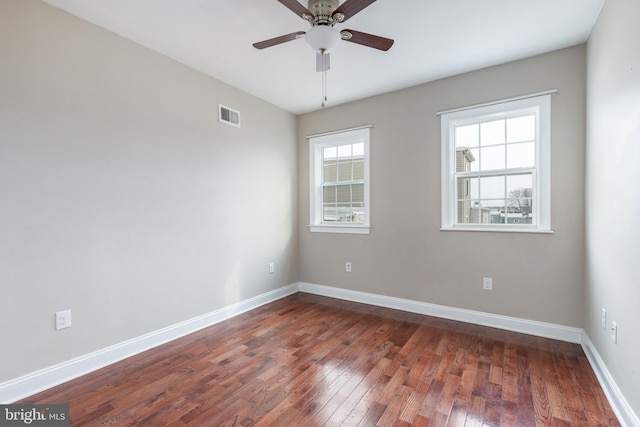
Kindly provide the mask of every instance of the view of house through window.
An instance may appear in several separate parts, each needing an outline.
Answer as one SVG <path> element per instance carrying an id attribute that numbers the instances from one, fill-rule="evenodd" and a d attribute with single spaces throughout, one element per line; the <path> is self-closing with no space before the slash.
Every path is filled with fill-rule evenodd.
<path id="1" fill-rule="evenodd" d="M 516 117 L 455 127 L 455 137 L 457 188 L 457 222 L 477 224 L 533 224 L 533 178 L 535 161 L 536 119 L 532 114 L 520 117 Z"/>
<path id="2" fill-rule="evenodd" d="M 347 144 L 324 148 L 322 153 L 323 173 L 322 191 L 323 195 L 323 222 L 345 222 L 364 223 L 364 143 L 360 142 L 355 144 Z"/>

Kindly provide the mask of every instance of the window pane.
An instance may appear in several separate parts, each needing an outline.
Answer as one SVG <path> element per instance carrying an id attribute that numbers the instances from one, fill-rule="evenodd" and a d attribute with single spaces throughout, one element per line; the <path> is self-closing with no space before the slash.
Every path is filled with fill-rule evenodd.
<path id="1" fill-rule="evenodd" d="M 353 180 L 363 180 L 364 178 L 364 160 L 360 160 L 358 161 L 354 161 L 353 166 Z"/>
<path id="2" fill-rule="evenodd" d="M 340 203 L 350 203 L 351 199 L 351 186 L 349 185 L 342 185 L 337 187 L 337 202 Z"/>
<path id="3" fill-rule="evenodd" d="M 338 221 L 337 220 L 337 216 L 336 205 L 334 204 L 330 204 L 328 205 L 324 205 L 323 208 L 323 221 L 328 222 Z"/>
<path id="4" fill-rule="evenodd" d="M 505 120 L 497 120 L 490 122 L 482 123 L 480 128 L 481 132 L 481 145 L 483 146 L 501 144 L 505 143 Z"/>
<path id="5" fill-rule="evenodd" d="M 457 181 L 457 198 L 460 199 L 468 199 L 472 196 L 470 196 L 471 188 L 470 190 L 471 184 L 470 185 L 471 178 L 458 178 Z"/>
<path id="6" fill-rule="evenodd" d="M 499 176 L 497 177 L 484 177 L 480 178 L 480 199 L 504 199 L 505 195 L 505 176 Z"/>
<path id="7" fill-rule="evenodd" d="M 350 162 L 346 163 L 339 163 L 338 166 L 338 181 L 351 181 L 352 179 L 352 164 L 353 163 Z"/>
<path id="8" fill-rule="evenodd" d="M 353 184 L 352 186 L 351 184 L 352 194 L 352 202 L 353 206 L 363 207 L 364 205 L 364 184 Z"/>
<path id="9" fill-rule="evenodd" d="M 533 185 L 533 177 L 530 173 L 525 175 L 517 175 L 507 177 L 508 213 L 518 214 L 513 217 L 530 217 L 532 214 L 533 203 L 532 201 L 533 193 L 532 189 Z"/>
<path id="10" fill-rule="evenodd" d="M 505 169 L 505 145 L 497 146 L 483 148 L 481 149 L 480 158 L 480 164 L 481 170 L 486 171 L 486 170 Z"/>
<path id="11" fill-rule="evenodd" d="M 360 157 L 364 158 L 364 143 L 357 143 L 352 145 L 353 153 L 353 157 Z"/>
<path id="12" fill-rule="evenodd" d="M 490 223 L 491 215 L 490 209 L 482 207 L 480 203 L 474 202 L 471 208 L 470 213 L 470 223 L 481 224 L 486 224 Z"/>
<path id="13" fill-rule="evenodd" d="M 337 181 L 337 164 L 335 163 L 331 163 L 325 162 L 323 169 L 323 182 L 333 182 Z"/>
<path id="14" fill-rule="evenodd" d="M 472 150 L 466 149 L 458 149 L 456 152 L 456 172 L 467 172 L 471 170 L 471 164 L 475 162 L 476 158 L 472 152 Z"/>
<path id="15" fill-rule="evenodd" d="M 364 222 L 364 184 L 347 184 L 343 185 L 328 186 L 323 189 L 324 193 L 323 197 L 324 201 L 323 210 L 323 221 L 328 222 Z"/>
<path id="16" fill-rule="evenodd" d="M 507 121 L 507 143 L 526 141 L 533 141 L 535 138 L 535 115 L 527 116 L 509 119 Z"/>
<path id="17" fill-rule="evenodd" d="M 458 178 L 456 185 L 458 186 L 457 195 L 458 200 L 468 199 L 466 200 L 476 199 L 480 198 L 480 178 Z"/>
<path id="18" fill-rule="evenodd" d="M 463 126 L 455 128 L 455 132 L 456 148 L 468 147 L 466 148 L 478 147 L 479 143 L 479 126 L 476 124 L 472 124 L 474 125 Z"/>
<path id="19" fill-rule="evenodd" d="M 479 149 L 475 148 L 474 149 L 470 149 L 470 151 L 472 155 L 475 160 L 471 162 L 470 163 L 470 171 L 479 171 L 480 169 L 480 165 L 479 158 L 480 154 L 479 153 Z"/>
<path id="20" fill-rule="evenodd" d="M 336 187 L 334 186 L 323 187 L 323 200 L 324 204 L 331 203 L 335 203 L 336 201 Z"/>
<path id="21" fill-rule="evenodd" d="M 487 224 L 491 222 L 491 210 L 483 206 L 480 200 L 458 201 L 458 223 L 475 224 Z"/>
<path id="22" fill-rule="evenodd" d="M 535 142 L 527 142 L 525 143 L 511 144 L 507 145 L 507 167 L 510 168 L 531 167 L 535 166 Z"/>
<path id="23" fill-rule="evenodd" d="M 507 177 L 507 195 L 515 191 L 522 191 L 526 190 L 530 193 L 533 186 L 533 175 L 529 173 L 530 174 L 511 175 Z M 529 193 L 527 197 L 532 196 Z"/>
<path id="24" fill-rule="evenodd" d="M 468 224 L 466 223 L 471 223 L 471 200 L 459 200 L 457 204 L 457 212 L 458 214 L 457 223 Z"/>
<path id="25" fill-rule="evenodd" d="M 338 158 L 343 159 L 347 158 L 351 158 L 351 145 L 342 145 L 337 147 L 338 149 Z"/>
<path id="26" fill-rule="evenodd" d="M 470 197 L 473 199 L 478 199 L 479 197 L 479 178 L 471 178 L 470 180 L 469 178 L 470 184 Z"/>
<path id="27" fill-rule="evenodd" d="M 326 160 L 332 159 L 336 159 L 337 155 L 337 147 L 329 147 L 323 149 L 323 159 Z"/>

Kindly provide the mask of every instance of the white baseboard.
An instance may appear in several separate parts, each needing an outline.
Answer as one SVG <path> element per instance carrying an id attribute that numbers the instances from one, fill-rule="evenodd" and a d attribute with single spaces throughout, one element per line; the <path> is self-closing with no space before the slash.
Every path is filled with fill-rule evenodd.
<path id="1" fill-rule="evenodd" d="M 583 329 L 547 323 L 451 307 L 381 295 L 301 282 L 299 286 L 300 291 L 320 295 L 410 312 L 486 326 L 569 342 L 578 344 L 582 343 Z"/>
<path id="2" fill-rule="evenodd" d="M 26 375 L 0 384 L 0 404 L 8 404 L 78 377 L 170 341 L 215 324 L 250 310 L 298 292 L 298 284 L 292 284 L 222 308 L 214 311 L 135 338 Z"/>
<path id="3" fill-rule="evenodd" d="M 585 332 L 582 344 L 583 349 L 596 375 L 607 398 L 619 421 L 623 427 L 640 427 L 640 419 L 631 407 L 625 397 L 621 392 L 595 347 Z"/>

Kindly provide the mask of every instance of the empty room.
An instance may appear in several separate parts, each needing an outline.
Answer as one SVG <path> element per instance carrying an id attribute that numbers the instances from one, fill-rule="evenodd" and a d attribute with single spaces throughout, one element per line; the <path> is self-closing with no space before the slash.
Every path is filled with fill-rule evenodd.
<path id="1" fill-rule="evenodd" d="M 640 3 L 634 0 L 259 0 L 0 0 L 0 311 L 0 425 L 149 426 L 640 426 L 640 167 Z"/>

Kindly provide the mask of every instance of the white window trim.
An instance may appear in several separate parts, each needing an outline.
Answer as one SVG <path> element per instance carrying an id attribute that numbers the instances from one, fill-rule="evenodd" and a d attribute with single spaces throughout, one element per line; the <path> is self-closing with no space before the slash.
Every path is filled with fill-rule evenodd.
<path id="1" fill-rule="evenodd" d="M 314 232 L 360 234 L 370 234 L 370 229 L 369 164 L 370 126 L 338 131 L 319 135 L 309 136 L 309 146 L 310 188 L 309 192 L 310 206 L 310 220 L 309 231 Z M 344 223 L 346 224 L 322 223 L 322 149 L 326 147 L 359 142 L 364 142 L 364 205 L 364 223 L 360 224 Z"/>
<path id="2" fill-rule="evenodd" d="M 441 113 L 441 134 L 442 148 L 441 152 L 442 178 L 441 215 L 441 231 L 480 231 L 503 232 L 552 233 L 551 224 L 551 181 L 550 137 L 551 109 L 550 93 L 545 95 L 525 97 L 472 107 L 453 110 Z M 480 116 L 484 120 L 492 117 L 499 118 L 523 111 L 531 111 L 536 113 L 538 117 L 537 124 L 538 142 L 536 146 L 536 170 L 534 174 L 535 190 L 536 197 L 534 206 L 536 225 L 461 224 L 456 224 L 456 211 L 457 207 L 455 193 L 455 140 L 454 131 L 456 126 L 477 122 Z"/>

